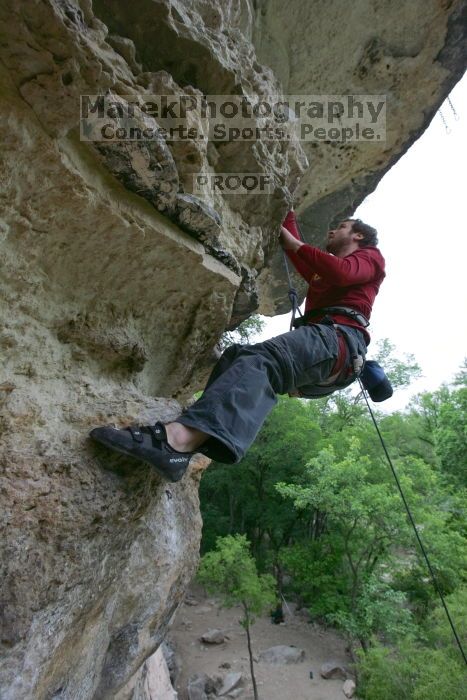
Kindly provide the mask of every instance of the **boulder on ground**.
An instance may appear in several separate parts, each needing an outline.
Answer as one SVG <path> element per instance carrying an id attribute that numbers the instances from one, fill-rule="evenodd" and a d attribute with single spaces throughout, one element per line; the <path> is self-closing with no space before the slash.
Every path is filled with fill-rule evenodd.
<path id="1" fill-rule="evenodd" d="M 347 679 L 344 683 L 342 689 L 344 694 L 347 698 L 351 698 L 355 695 L 356 686 L 355 682 L 351 679 Z"/>
<path id="2" fill-rule="evenodd" d="M 169 672 L 170 678 L 172 685 L 175 685 L 180 671 L 181 665 L 180 659 L 176 653 L 173 643 L 167 639 L 162 642 L 161 646 L 161 650 L 163 655 Z"/>
<path id="3" fill-rule="evenodd" d="M 332 660 L 327 662 L 323 663 L 320 669 L 320 675 L 325 679 L 339 679 L 346 680 L 348 675 L 346 669 L 340 662 Z"/>
<path id="4" fill-rule="evenodd" d="M 279 645 L 277 646 L 271 647 L 261 652 L 259 657 L 260 661 L 272 664 L 289 664 L 302 662 L 305 657 L 305 650 L 293 646 Z"/>
<path id="5" fill-rule="evenodd" d="M 194 606 L 198 605 L 199 601 L 192 596 L 191 595 L 187 595 L 183 601 L 185 605 L 190 606 Z"/>
<path id="6" fill-rule="evenodd" d="M 240 696 L 243 692 L 243 688 L 238 688 L 228 693 L 227 697 L 230 698 L 234 699 Z"/>
<path id="7" fill-rule="evenodd" d="M 224 679 L 223 684 L 218 693 L 219 696 L 224 696 L 231 693 L 241 684 L 242 680 L 242 672 L 231 672 L 226 675 Z"/>
<path id="8" fill-rule="evenodd" d="M 188 700 L 208 700 L 206 691 L 206 687 L 212 686 L 214 682 L 208 675 L 203 673 L 193 675 L 189 678 L 187 686 L 187 690 Z"/>
<path id="9" fill-rule="evenodd" d="M 207 604 L 200 606 L 195 606 L 194 611 L 192 611 L 198 615 L 203 615 L 212 613 L 213 609 L 211 605 Z"/>
<path id="10" fill-rule="evenodd" d="M 313 619 L 309 611 L 305 608 L 295 609 L 295 616 L 296 616 L 302 619 L 307 622 L 309 622 Z"/>
<path id="11" fill-rule="evenodd" d="M 200 639 L 203 642 L 209 644 L 220 644 L 224 642 L 226 638 L 224 634 L 221 630 L 215 629 L 210 629 L 202 635 Z"/>

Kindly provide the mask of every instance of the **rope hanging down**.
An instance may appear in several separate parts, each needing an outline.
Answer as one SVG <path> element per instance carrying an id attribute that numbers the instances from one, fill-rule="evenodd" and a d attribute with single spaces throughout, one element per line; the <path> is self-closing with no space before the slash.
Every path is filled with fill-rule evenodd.
<path id="1" fill-rule="evenodd" d="M 453 621 L 431 565 L 429 558 L 419 534 L 413 517 L 403 491 L 396 471 L 385 444 L 367 397 L 363 384 L 359 377 L 358 381 L 373 423 L 395 480 L 399 492 L 406 510 L 408 518 L 411 524 L 431 577 L 435 589 L 438 594 L 447 617 L 452 631 L 461 654 L 466 665 L 467 665 L 467 658 Z"/>
<path id="2" fill-rule="evenodd" d="M 301 317 L 302 315 L 299 307 L 298 296 L 296 289 L 293 286 L 289 268 L 287 259 L 286 254 L 284 250 L 282 250 L 284 263 L 285 268 L 288 282 L 288 295 L 291 305 L 292 312 L 290 326 L 290 331 L 294 330 L 294 323 L 297 312 Z"/>
<path id="3" fill-rule="evenodd" d="M 443 123 L 447 135 L 451 134 L 451 129 L 448 124 L 441 107 L 438 109 L 438 113 Z M 451 110 L 454 117 L 455 121 L 459 121 L 460 118 L 449 96 L 448 96 L 446 100 Z"/>

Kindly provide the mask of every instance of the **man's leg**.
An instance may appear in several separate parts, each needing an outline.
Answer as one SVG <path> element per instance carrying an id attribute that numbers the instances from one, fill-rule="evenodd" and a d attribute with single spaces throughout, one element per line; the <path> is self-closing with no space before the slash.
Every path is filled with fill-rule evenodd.
<path id="1" fill-rule="evenodd" d="M 177 421 L 165 424 L 165 426 L 168 442 L 171 447 L 180 452 L 187 452 L 194 453 L 209 439 L 210 435 L 192 427 L 188 427 Z"/>
<path id="2" fill-rule="evenodd" d="M 201 398 L 179 417 L 176 422 L 166 426 L 170 444 L 177 449 L 196 449 L 219 461 L 229 463 L 238 462 L 254 440 L 266 417 L 277 401 L 276 394 L 286 394 L 297 386 L 322 382 L 329 377 L 338 355 L 338 344 L 335 328 L 325 325 L 314 325 L 303 327 L 259 344 L 229 348 L 219 362 L 223 372 L 216 367 Z M 209 436 L 203 445 L 204 436 Z M 197 432 L 190 434 L 190 428 Z"/>
<path id="3" fill-rule="evenodd" d="M 214 369 L 203 396 L 166 429 L 162 424 L 119 430 L 108 427 L 94 429 L 90 436 L 112 449 L 138 457 L 152 464 L 166 478 L 177 480 L 182 476 L 191 456 L 191 451 L 177 448 L 188 445 L 216 460 L 227 463 L 238 462 L 254 440 L 266 417 L 277 401 L 276 394 L 286 394 L 297 386 L 322 382 L 328 378 L 338 356 L 338 345 L 336 331 L 332 326 L 313 324 L 276 337 L 262 343 L 228 349 Z"/>
<path id="4" fill-rule="evenodd" d="M 207 434 L 193 427 L 184 426 L 179 420 L 165 425 L 168 441 L 171 446 L 178 451 L 183 452 L 194 452 L 211 437 Z M 204 393 L 207 391 L 211 384 L 215 381 L 226 371 L 239 355 L 243 346 L 238 344 L 232 344 L 224 350 L 212 370 L 204 389 Z"/>

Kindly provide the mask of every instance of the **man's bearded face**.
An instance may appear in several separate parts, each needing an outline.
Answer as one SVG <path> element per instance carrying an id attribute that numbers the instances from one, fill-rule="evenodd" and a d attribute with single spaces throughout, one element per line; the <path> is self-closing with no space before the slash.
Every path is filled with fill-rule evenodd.
<path id="1" fill-rule="evenodd" d="M 338 255 L 341 251 L 346 249 L 355 239 L 355 232 L 352 231 L 353 221 L 342 221 L 336 228 L 329 231 L 327 235 L 326 251 L 335 255 Z"/>

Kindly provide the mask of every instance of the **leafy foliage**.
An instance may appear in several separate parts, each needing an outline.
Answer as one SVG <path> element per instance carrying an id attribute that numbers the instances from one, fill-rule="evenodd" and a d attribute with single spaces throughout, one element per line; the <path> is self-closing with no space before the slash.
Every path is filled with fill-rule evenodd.
<path id="1" fill-rule="evenodd" d="M 217 539 L 216 549 L 203 556 L 198 573 L 199 580 L 209 591 L 221 594 L 225 606 L 230 607 L 240 604 L 244 604 L 248 611 L 248 619 L 249 625 L 254 621 L 254 617 L 262 613 L 266 607 L 273 604 L 275 599 L 274 590 L 274 578 L 268 574 L 258 575 L 255 562 L 249 551 L 249 546 L 245 536 L 237 535 Z M 246 625 L 245 618 L 240 623 Z"/>
<path id="2" fill-rule="evenodd" d="M 282 546 L 286 545 L 300 528 L 302 516 L 291 508 L 276 491 L 275 483 L 286 478 L 294 480 L 299 478 L 308 455 L 320 438 L 320 429 L 317 423 L 316 405 L 294 400 L 280 399 L 277 407 L 269 416 L 255 443 L 240 464 L 234 467 L 220 464 L 209 470 L 202 479 L 200 491 L 204 523 L 202 551 L 212 549 L 216 537 L 237 532 L 246 534 L 261 568 L 264 568 L 266 556 L 277 554 Z"/>
<path id="3" fill-rule="evenodd" d="M 224 331 L 218 344 L 220 349 L 223 350 L 228 346 L 235 343 L 240 344 L 249 344 L 263 329 L 265 325 L 264 319 L 258 315 L 252 315 L 240 324 L 233 330 Z"/>
<path id="4" fill-rule="evenodd" d="M 465 696 L 465 666 L 458 648 L 454 642 L 453 635 L 445 614 L 440 604 L 429 617 L 420 633 L 418 638 L 413 635 L 403 637 L 396 649 L 385 647 L 376 641 L 366 654 L 360 655 L 359 672 L 359 695 L 365 700 L 393 700 L 393 698 L 403 698 L 407 700 L 432 700 L 437 697 L 446 700 L 458 700 Z M 467 588 L 463 587 L 446 599 L 452 615 L 457 619 L 457 629 L 463 633 L 461 641 L 465 649 L 467 642 Z"/>
<path id="5" fill-rule="evenodd" d="M 462 667 L 444 654 L 441 650 L 425 648 L 418 644 L 407 640 L 402 643 L 396 651 L 378 644 L 371 648 L 366 655 L 360 657 L 359 672 L 359 696 L 365 700 L 433 700 L 438 697 L 447 700 L 458 700 L 465 696 L 465 673 Z"/>
<path id="6" fill-rule="evenodd" d="M 414 355 L 406 353 L 402 359 L 396 357 L 395 352 L 396 346 L 387 339 L 383 339 L 377 342 L 377 352 L 374 359 L 380 363 L 384 368 L 393 388 L 408 386 L 413 380 L 419 378 L 422 374 L 421 369 L 415 359 Z"/>
<path id="7" fill-rule="evenodd" d="M 440 406 L 437 424 L 434 434 L 436 452 L 441 469 L 459 485 L 467 487 L 467 385 L 449 393 Z"/>
<path id="8" fill-rule="evenodd" d="M 254 671 L 250 632 L 250 626 L 255 622 L 255 617 L 263 612 L 267 607 L 271 607 L 275 600 L 274 588 L 275 584 L 273 577 L 267 574 L 258 575 L 255 562 L 249 551 L 249 545 L 245 536 L 237 535 L 216 539 L 216 549 L 204 555 L 198 573 L 198 578 L 210 591 L 221 594 L 225 606 L 230 607 L 240 604 L 243 609 L 243 616 L 239 622 L 246 629 L 251 673 L 255 700 L 259 700 Z"/>
<path id="9" fill-rule="evenodd" d="M 347 440 L 347 448 L 343 458 L 338 458 L 332 448 L 323 449 L 309 464 L 305 472 L 305 481 L 302 485 L 278 483 L 277 489 L 284 497 L 292 499 L 295 509 L 310 509 L 327 514 L 327 529 L 320 538 L 320 547 L 324 552 L 339 553 L 341 559 L 339 568 L 341 596 L 333 601 L 337 606 L 323 611 L 329 622 L 337 623 L 344 630 L 359 639 L 364 647 L 371 634 L 379 630 L 388 634 L 400 625 L 408 624 L 409 620 L 403 607 L 404 597 L 377 580 L 377 573 L 382 574 L 381 563 L 390 561 L 392 541 L 407 542 L 409 533 L 401 502 L 389 479 L 369 457 L 363 454 L 358 439 L 352 438 Z"/>

